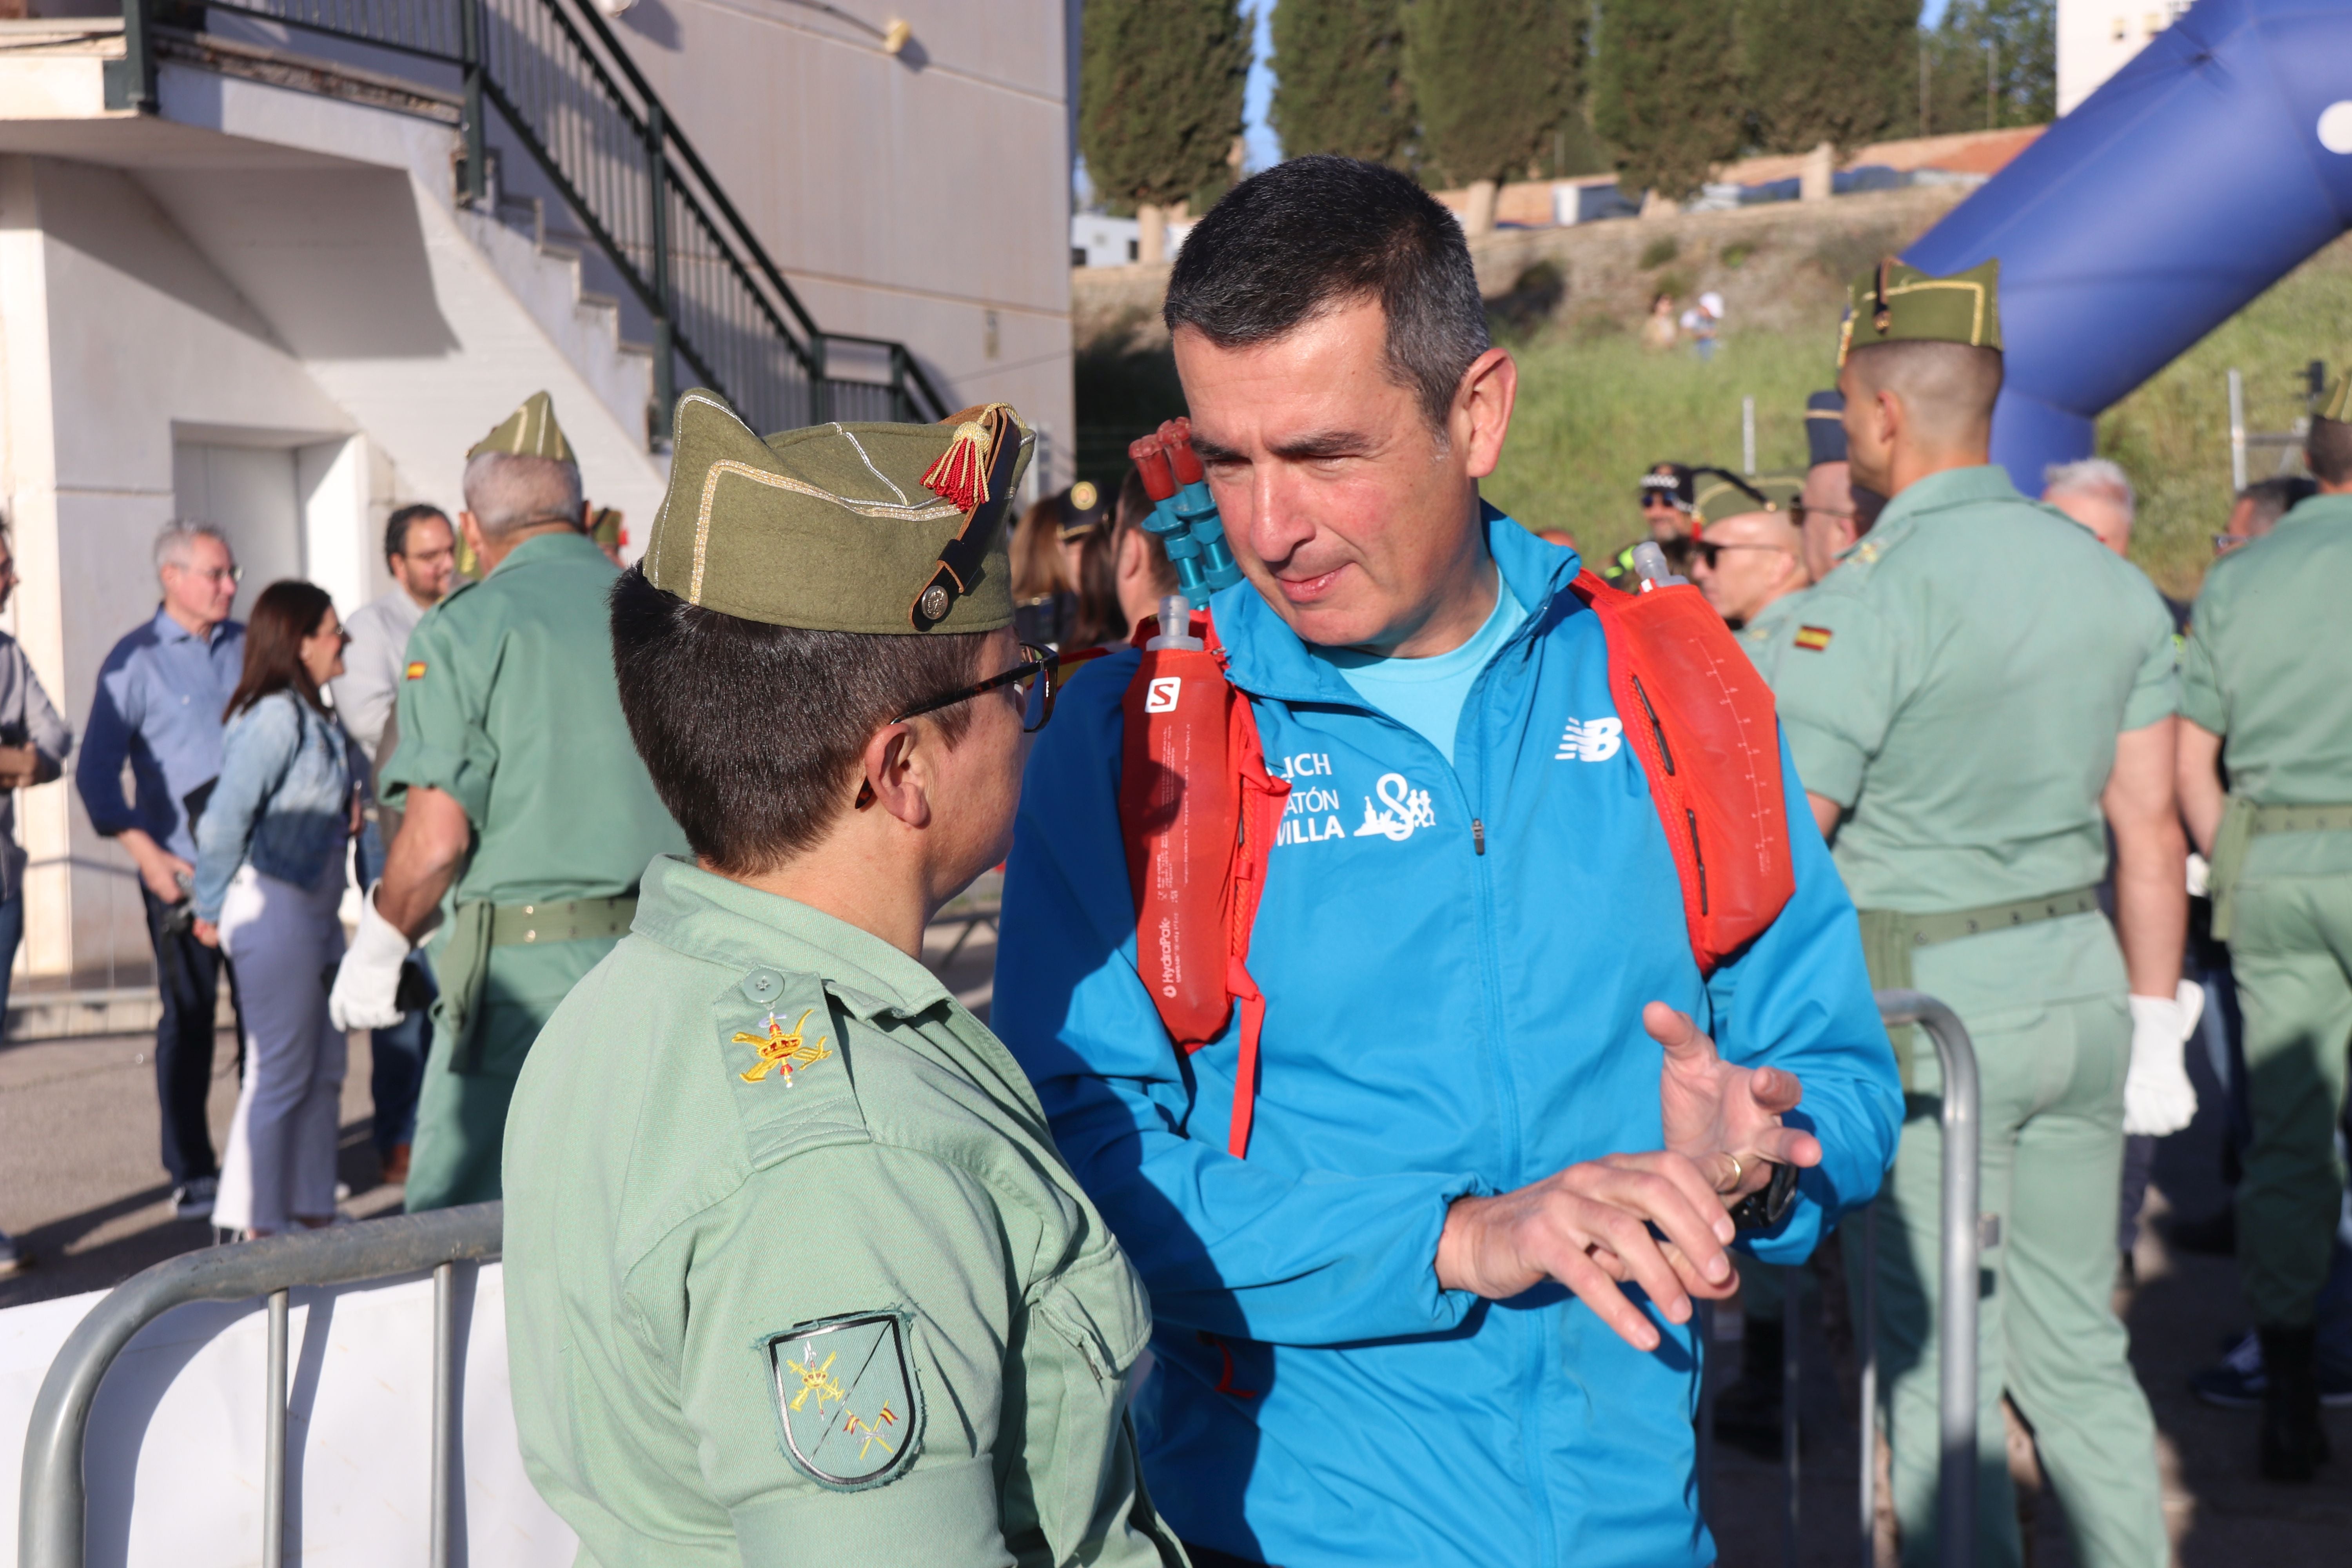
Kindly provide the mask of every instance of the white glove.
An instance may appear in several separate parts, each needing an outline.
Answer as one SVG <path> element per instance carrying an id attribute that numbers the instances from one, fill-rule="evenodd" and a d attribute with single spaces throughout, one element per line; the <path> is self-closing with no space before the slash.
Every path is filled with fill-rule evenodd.
<path id="1" fill-rule="evenodd" d="M 380 914 L 374 900 L 380 883 L 368 889 L 358 930 L 337 972 L 329 1000 L 331 1022 L 339 1030 L 386 1028 L 399 1023 L 404 1016 L 395 1000 L 403 964 L 412 949 L 408 939 Z"/>
<path id="2" fill-rule="evenodd" d="M 2197 1026 L 2204 1004 L 2203 987 L 2184 979 L 2173 998 L 2130 995 L 2128 1001 L 2134 1026 L 2131 1057 L 2125 1087 L 2125 1134 L 2164 1136 L 2189 1126 L 2199 1101 L 2183 1063 L 2183 1044 Z"/>

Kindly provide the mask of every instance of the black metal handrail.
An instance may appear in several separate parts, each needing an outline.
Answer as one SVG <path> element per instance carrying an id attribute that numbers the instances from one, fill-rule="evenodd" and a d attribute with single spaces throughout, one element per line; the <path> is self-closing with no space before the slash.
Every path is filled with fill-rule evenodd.
<path id="1" fill-rule="evenodd" d="M 234 14 L 454 68 L 464 87 L 458 199 L 475 206 L 490 203 L 488 112 L 495 110 L 653 321 L 655 381 L 650 432 L 665 439 L 676 393 L 676 360 L 728 399 L 755 428 L 778 429 L 835 418 L 940 419 L 950 408 L 904 344 L 821 330 L 606 23 L 585 0 L 124 0 L 126 58 L 109 79 L 110 107 L 153 110 L 156 26 L 200 26 L 205 13 Z M 877 352 L 888 369 L 880 382 L 833 375 L 828 351 L 835 344 Z"/>

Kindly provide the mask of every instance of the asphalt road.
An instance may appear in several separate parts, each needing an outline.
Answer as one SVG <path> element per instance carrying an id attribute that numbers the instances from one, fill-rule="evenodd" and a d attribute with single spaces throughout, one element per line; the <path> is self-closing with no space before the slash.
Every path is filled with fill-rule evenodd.
<path id="1" fill-rule="evenodd" d="M 158 1161 L 151 1037 L 110 1037 L 0 1047 L 0 1224 L 31 1247 L 36 1265 L 0 1284 L 0 1307 L 109 1287 L 150 1264 L 212 1241 L 208 1224 L 173 1220 Z M 2352 1539 L 2352 1409 L 2327 1415 L 2338 1457 L 2315 1486 L 2285 1489 L 2253 1475 L 2254 1414 L 2206 1408 L 2188 1394 L 2187 1380 L 2244 1321 L 2231 1260 L 2171 1254 L 2157 1226 L 2144 1226 L 2135 1258 L 2137 1284 L 2120 1297 L 2137 1368 L 2157 1413 L 2168 1518 L 2183 1568 L 2262 1563 L 2263 1568 L 2336 1568 Z M 1853 1365 L 1830 1349 L 1842 1325 L 1808 1314 L 1798 1561 L 1808 1568 L 1849 1568 L 1858 1561 Z M 1779 1468 L 1722 1448 L 1711 1506 L 1726 1568 L 1772 1568 L 1785 1562 L 1781 1480 Z M 341 1174 L 353 1194 L 344 1208 L 360 1218 L 398 1210 L 399 1191 L 383 1186 L 368 1138 L 367 1042 L 355 1037 L 343 1100 Z M 2222 1201 L 2213 1117 L 2161 1146 L 2149 1218 L 2175 1205 L 2189 1214 L 2211 1213 Z M 926 954 L 964 1002 L 986 1017 L 995 932 L 982 922 L 956 947 L 961 925 L 934 927 Z M 2028 1478 L 2030 1568 L 2072 1564 L 2058 1500 L 2034 1483 L 2030 1442 L 2019 1442 L 2017 1468 Z M 234 1100 L 234 1041 L 224 1034 L 216 1059 L 211 1113 L 216 1137 L 226 1131 Z M 1718 1380 L 1737 1370 L 1736 1344 L 1709 1361 Z"/>

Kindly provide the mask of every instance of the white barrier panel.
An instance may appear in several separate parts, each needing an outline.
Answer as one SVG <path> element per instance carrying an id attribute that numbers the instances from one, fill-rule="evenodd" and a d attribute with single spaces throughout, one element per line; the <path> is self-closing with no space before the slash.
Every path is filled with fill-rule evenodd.
<path id="1" fill-rule="evenodd" d="M 110 1372 L 95 1403 L 87 1456 L 89 1568 L 224 1568 L 261 1559 L 267 1314 L 260 1300 L 231 1304 L 198 1303 L 174 1308 L 140 1331 Z M 428 1560 L 434 1301 L 429 1274 L 362 1285 L 293 1290 L 289 1339 L 288 1558 L 361 1568 L 411 1568 Z M 569 1568 L 578 1541 L 540 1498 L 523 1472 L 509 1400 L 500 1266 L 457 1268 L 457 1319 L 461 1376 L 461 1448 L 453 1563 L 519 1568 Z M 16 1542 L 23 1445 L 35 1400 L 53 1357 L 78 1322 L 105 1297 L 102 1291 L 0 1311 L 0 1544 Z"/>

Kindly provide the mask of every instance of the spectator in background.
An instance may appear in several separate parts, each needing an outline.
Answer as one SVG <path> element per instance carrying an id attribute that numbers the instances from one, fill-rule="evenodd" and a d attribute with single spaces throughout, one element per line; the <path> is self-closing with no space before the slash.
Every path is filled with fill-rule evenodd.
<path id="1" fill-rule="evenodd" d="M 241 574 L 225 537 L 209 524 L 174 521 L 158 533 L 152 554 L 163 598 L 153 618 L 120 639 L 102 664 L 74 780 L 95 830 L 118 840 L 136 862 L 163 1005 L 154 1060 L 161 1109 L 161 1156 L 174 1185 L 173 1203 L 178 1218 L 211 1215 L 219 1174 L 206 1121 L 218 981 L 227 969 L 236 1007 L 234 969 L 189 931 L 194 818 L 221 767 L 223 713 L 243 666 L 244 627 L 229 616 Z M 133 775 L 134 795 L 126 799 L 121 777 L 126 760 Z"/>
<path id="2" fill-rule="evenodd" d="M 1649 539 L 1662 546 L 1673 569 L 1679 572 L 1687 565 L 1690 540 L 1697 526 L 1695 472 L 1689 466 L 1675 462 L 1654 463 L 1641 479 L 1638 495 L 1643 524 Z M 1633 580 L 1633 544 L 1628 544 L 1615 554 L 1601 571 L 1606 580 L 1621 587 L 1630 587 Z"/>
<path id="3" fill-rule="evenodd" d="M 1705 535 L 1694 547 L 1692 580 L 1732 628 L 1738 631 L 1754 622 L 1768 607 L 1807 587 L 1810 583 L 1802 560 L 1801 537 L 1789 511 L 1776 502 L 1762 510 L 1742 511 L 1709 523 Z"/>
<path id="4" fill-rule="evenodd" d="M 1130 627 L 1155 617 L 1160 598 L 1178 592 L 1179 579 L 1160 536 L 1142 527 L 1142 521 L 1154 510 L 1139 469 L 1130 467 L 1121 484 L 1114 511 L 1110 552 L 1118 605 Z"/>
<path id="5" fill-rule="evenodd" d="M 428 504 L 414 504 L 395 510 L 387 520 L 383 552 L 394 586 L 356 612 L 349 622 L 342 672 L 331 684 L 337 715 L 373 767 L 387 762 L 398 741 L 393 713 L 410 635 L 425 613 L 446 596 L 456 573 L 456 532 L 446 514 Z M 394 1026 L 372 1031 L 371 1094 L 374 1110 L 373 1138 L 386 1184 L 405 1184 L 431 1024 L 427 1010 L 436 992 L 425 955 L 420 948 L 407 961 L 414 975 L 405 987 L 417 1005 Z M 376 820 L 363 827 L 359 883 L 369 887 L 382 873 L 385 847 L 397 826 L 375 812 Z"/>
<path id="6" fill-rule="evenodd" d="M 1059 648 L 1068 640 L 1076 615 L 1076 593 L 1058 536 L 1063 498 L 1052 495 L 1034 503 L 1023 514 L 1011 541 L 1010 558 L 1017 636 L 1024 642 Z"/>
<path id="7" fill-rule="evenodd" d="M 1125 637 L 1129 621 L 1120 609 L 1109 514 L 1092 482 L 1080 480 L 1058 498 L 1061 510 L 1055 527 L 1064 566 L 1064 579 L 1075 594 L 1075 608 L 1068 632 L 1068 647 L 1080 649 Z"/>
<path id="8" fill-rule="evenodd" d="M 1672 293 L 1661 292 L 1654 295 L 1641 330 L 1641 342 L 1643 348 L 1652 352 L 1664 352 L 1673 348 L 1678 337 L 1675 307 L 1675 300 Z"/>
<path id="9" fill-rule="evenodd" d="M 2213 536 L 2212 542 L 2216 557 L 2268 534 L 2284 513 L 2318 492 L 2315 481 L 2305 476 L 2275 477 L 2251 484 L 2237 495 L 2224 532 Z"/>
<path id="10" fill-rule="evenodd" d="M 344 952 L 339 908 L 347 878 L 345 850 L 357 825 L 368 763 L 321 696 L 330 679 L 343 674 L 345 634 L 325 590 L 291 579 L 269 584 L 254 605 L 240 680 L 226 707 L 220 777 L 197 824 L 194 937 L 226 952 L 244 974 L 245 1068 L 213 1216 L 215 1227 L 254 1237 L 331 1224 L 334 1215 L 340 1093 L 345 1072 L 347 1038 L 329 1022 L 325 980 Z"/>
<path id="11" fill-rule="evenodd" d="M 2045 487 L 2041 499 L 2088 530 L 2107 548 L 2126 559 L 2135 520 L 2136 494 L 2128 478 L 2119 466 L 2105 458 L 2093 458 L 2048 466 L 2045 469 Z"/>
<path id="12" fill-rule="evenodd" d="M 624 512 L 614 508 L 593 509 L 588 534 L 616 569 L 625 566 L 622 552 L 628 542 Z"/>
<path id="13" fill-rule="evenodd" d="M 1843 552 L 1869 532 L 1885 504 L 1885 498 L 1852 483 L 1843 421 L 1843 397 L 1833 389 L 1810 395 L 1805 414 L 1810 463 L 1794 513 L 1802 539 L 1803 559 L 1809 579 L 1818 584 L 1834 569 Z"/>
<path id="14" fill-rule="evenodd" d="M 0 632 L 0 1020 L 5 1020 L 11 969 L 24 930 L 24 880 L 27 858 L 17 839 L 15 826 L 15 791 L 58 778 L 73 737 L 57 712 L 16 638 Z M 4 608 L 16 584 L 13 551 L 4 527 L 0 529 L 0 608 Z M 12 1237 L 0 1230 L 0 1278 L 13 1274 L 30 1261 Z"/>
<path id="15" fill-rule="evenodd" d="M 1693 308 L 1684 313 L 1680 322 L 1684 331 L 1692 338 L 1696 357 L 1703 363 L 1711 361 L 1717 347 L 1719 325 L 1725 314 L 1725 303 L 1719 292 L 1708 291 L 1700 295 Z"/>

